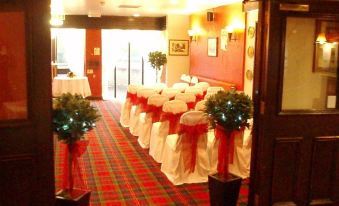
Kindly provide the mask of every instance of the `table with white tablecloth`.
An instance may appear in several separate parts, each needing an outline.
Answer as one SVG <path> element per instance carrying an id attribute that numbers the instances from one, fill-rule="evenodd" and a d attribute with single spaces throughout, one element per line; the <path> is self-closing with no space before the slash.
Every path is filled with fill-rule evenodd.
<path id="1" fill-rule="evenodd" d="M 53 79 L 52 86 L 52 93 L 54 97 L 61 96 L 61 94 L 65 93 L 78 94 L 82 95 L 84 97 L 90 96 L 91 92 L 89 84 L 88 79 L 87 77 L 72 77 L 72 78 L 64 76 L 58 76 Z"/>

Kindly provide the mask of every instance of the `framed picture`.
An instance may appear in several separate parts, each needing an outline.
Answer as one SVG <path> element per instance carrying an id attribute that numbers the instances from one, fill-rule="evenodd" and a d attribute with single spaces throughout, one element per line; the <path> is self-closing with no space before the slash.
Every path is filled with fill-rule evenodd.
<path id="1" fill-rule="evenodd" d="M 169 40 L 169 55 L 176 56 L 187 56 L 189 52 L 189 41 L 187 40 Z"/>
<path id="2" fill-rule="evenodd" d="M 208 38 L 207 47 L 208 52 L 208 56 L 215 57 L 217 56 L 217 38 Z"/>
<path id="3" fill-rule="evenodd" d="M 314 63 L 313 72 L 319 72 L 336 75 L 339 64 L 338 48 L 338 44 L 336 43 L 339 39 L 339 23 L 332 21 L 317 21 L 316 32 L 316 41 L 314 55 Z"/>

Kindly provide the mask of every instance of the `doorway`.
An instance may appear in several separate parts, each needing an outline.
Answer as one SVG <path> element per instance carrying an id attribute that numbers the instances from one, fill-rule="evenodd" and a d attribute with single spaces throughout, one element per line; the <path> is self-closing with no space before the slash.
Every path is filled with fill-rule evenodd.
<path id="1" fill-rule="evenodd" d="M 127 87 L 130 84 L 154 85 L 156 81 L 156 72 L 151 66 L 148 61 L 148 54 L 152 51 L 165 51 L 165 31 L 145 30 L 130 30 L 108 29 L 102 29 L 102 92 L 103 99 L 110 99 L 114 98 L 121 99 L 125 98 Z"/>

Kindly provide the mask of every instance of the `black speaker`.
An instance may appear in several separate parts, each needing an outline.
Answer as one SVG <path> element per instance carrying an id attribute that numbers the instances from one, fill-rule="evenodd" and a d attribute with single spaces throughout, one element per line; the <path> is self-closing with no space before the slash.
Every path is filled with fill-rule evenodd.
<path id="1" fill-rule="evenodd" d="M 207 21 L 212 22 L 210 21 L 214 21 L 215 17 L 214 13 L 212 12 L 207 12 Z"/>

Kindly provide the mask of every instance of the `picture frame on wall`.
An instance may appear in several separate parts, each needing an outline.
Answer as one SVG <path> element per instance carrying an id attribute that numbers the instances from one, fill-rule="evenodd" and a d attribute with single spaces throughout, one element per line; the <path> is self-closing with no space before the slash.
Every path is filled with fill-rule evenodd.
<path id="1" fill-rule="evenodd" d="M 169 40 L 169 50 L 168 54 L 172 56 L 188 56 L 189 52 L 189 41 L 187 40 L 175 40 L 171 39 L 173 40 Z"/>
<path id="2" fill-rule="evenodd" d="M 213 37 L 214 38 L 208 38 L 207 46 L 207 50 L 208 56 L 213 57 L 217 57 L 217 42 L 218 44 L 217 38 Z"/>

